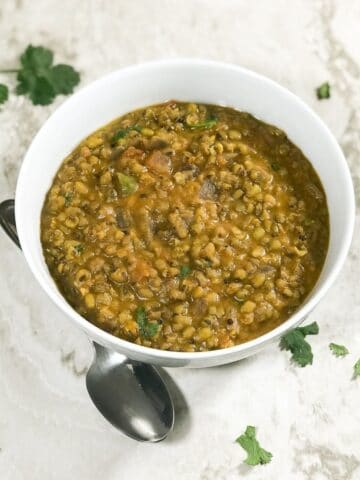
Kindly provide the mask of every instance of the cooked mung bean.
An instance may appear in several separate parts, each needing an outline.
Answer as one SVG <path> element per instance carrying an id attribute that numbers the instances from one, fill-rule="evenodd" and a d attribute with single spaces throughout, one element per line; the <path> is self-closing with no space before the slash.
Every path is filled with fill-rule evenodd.
<path id="1" fill-rule="evenodd" d="M 224 107 L 172 101 L 126 114 L 86 138 L 65 160 L 58 171 L 46 198 L 41 217 L 41 238 L 46 262 L 62 294 L 79 313 L 91 322 L 115 335 L 138 344 L 167 350 L 191 352 L 230 347 L 261 335 L 279 325 L 297 309 L 316 283 L 326 256 L 329 233 L 328 209 L 323 188 L 311 164 L 281 130 L 260 121 L 249 114 Z"/>

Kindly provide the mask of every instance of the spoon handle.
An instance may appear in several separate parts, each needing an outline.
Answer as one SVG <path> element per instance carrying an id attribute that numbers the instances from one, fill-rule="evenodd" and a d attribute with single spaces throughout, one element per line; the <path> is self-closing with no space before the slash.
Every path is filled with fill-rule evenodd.
<path id="1" fill-rule="evenodd" d="M 21 249 L 16 227 L 15 218 L 15 203 L 13 199 L 9 199 L 0 203 L 0 224 L 3 229 L 14 243 Z"/>

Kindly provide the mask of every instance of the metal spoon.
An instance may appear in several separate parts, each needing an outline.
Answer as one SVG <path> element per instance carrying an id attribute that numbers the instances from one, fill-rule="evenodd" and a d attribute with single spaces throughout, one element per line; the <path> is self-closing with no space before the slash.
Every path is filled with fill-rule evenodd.
<path id="1" fill-rule="evenodd" d="M 130 360 L 123 355 L 114 352 L 94 343 L 96 353 L 92 364 L 87 374 L 86 381 L 87 390 L 95 405 L 108 421 L 132 438 L 141 441 L 149 441 L 156 442 L 165 438 L 173 426 L 174 418 L 174 409 L 171 397 L 166 386 L 157 370 L 150 365 Z"/>
<path id="2" fill-rule="evenodd" d="M 158 371 L 154 366 L 131 360 L 121 354 L 105 348 L 94 342 L 94 357 L 93 362 L 87 374 L 86 381 L 87 390 L 94 404 L 106 419 L 123 433 L 135 440 L 155 442 L 163 440 L 172 429 L 174 422 L 174 406 L 168 390 Z M 0 204 L 0 224 L 12 240 L 20 247 L 16 229 L 13 200 L 6 200 Z"/>

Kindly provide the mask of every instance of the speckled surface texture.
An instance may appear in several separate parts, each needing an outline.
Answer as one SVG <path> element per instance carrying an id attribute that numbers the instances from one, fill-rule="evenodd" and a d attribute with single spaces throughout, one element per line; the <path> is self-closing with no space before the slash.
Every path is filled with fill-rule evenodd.
<path id="1" fill-rule="evenodd" d="M 59 313 L 37 286 L 20 252 L 0 232 L 0 479 L 5 480 L 143 480 L 147 479 L 216 480 L 355 480 L 360 478 L 360 381 L 351 380 L 353 363 L 360 357 L 360 227 L 358 218 L 350 255 L 338 280 L 309 319 L 319 322 L 321 332 L 313 341 L 314 365 L 300 370 L 290 364 L 288 356 L 274 345 L 253 357 L 233 365 L 205 370 L 169 370 L 182 393 L 177 396 L 177 420 L 175 430 L 164 443 L 152 445 L 138 444 L 122 436 L 103 420 L 89 400 L 85 386 L 85 373 L 91 359 L 91 350 L 87 338 Z M 42 44 L 56 51 L 56 61 L 71 63 L 82 72 L 82 86 L 119 67 L 147 60 L 167 57 L 194 56 L 232 62 L 265 74 L 289 88 L 319 113 L 337 137 L 347 156 L 360 204 L 360 2 L 356 0 L 261 0 L 254 2 L 242 0 L 135 1 L 115 0 L 0 0 L 0 64 L 3 69 L 13 67 L 27 43 Z M 37 130 L 64 99 L 60 97 L 50 107 L 34 107 L 24 98 L 12 96 L 0 113 L 0 200 L 13 196 L 18 171 L 24 154 Z M 275 455 L 269 465 L 251 468 L 243 464 L 244 453 L 234 440 L 248 425 L 257 425 L 260 442 Z M 314 96 L 314 87 L 326 80 L 333 86 L 331 100 L 320 102 Z M 332 341 L 346 344 L 352 354 L 339 360 L 330 354 L 328 344 Z M 15 80 L 1 74 L 0 79 L 14 86 Z"/>

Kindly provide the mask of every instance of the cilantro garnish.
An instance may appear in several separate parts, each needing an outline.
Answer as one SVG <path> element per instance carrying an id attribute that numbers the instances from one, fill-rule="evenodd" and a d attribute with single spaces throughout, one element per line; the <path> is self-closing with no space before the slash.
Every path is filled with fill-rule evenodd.
<path id="1" fill-rule="evenodd" d="M 317 97 L 319 100 L 326 99 L 330 98 L 330 86 L 328 82 L 325 82 L 317 88 L 316 89 L 316 93 Z"/>
<path id="2" fill-rule="evenodd" d="M 281 170 L 280 169 L 280 167 L 279 163 L 275 162 L 271 163 L 271 166 L 272 170 L 277 171 Z"/>
<path id="3" fill-rule="evenodd" d="M 121 129 L 116 132 L 111 139 L 111 144 L 114 144 L 119 140 L 126 137 L 131 131 L 134 131 L 141 132 L 141 127 L 134 125 L 135 126 L 131 126 L 124 128 Z"/>
<path id="4" fill-rule="evenodd" d="M 313 321 L 313 323 L 303 327 L 299 327 L 292 330 L 286 334 L 281 338 L 280 345 L 281 350 L 289 350 L 292 354 L 292 360 L 297 363 L 302 367 L 312 364 L 313 359 L 313 355 L 311 347 L 309 343 L 304 339 L 308 335 L 315 335 L 319 333 L 319 328 L 317 323 Z"/>
<path id="5" fill-rule="evenodd" d="M 78 244 L 74 246 L 74 248 L 76 255 L 81 255 L 79 254 L 83 253 L 84 249 L 85 248 L 83 244 Z"/>
<path id="6" fill-rule="evenodd" d="M 329 346 L 330 349 L 334 356 L 335 355 L 337 357 L 342 357 L 347 355 L 348 353 L 349 355 L 349 351 L 345 346 L 333 343 L 330 343 Z"/>
<path id="7" fill-rule="evenodd" d="M 273 454 L 260 447 L 258 440 L 256 438 L 256 430 L 254 426 L 247 426 L 245 433 L 239 436 L 236 441 L 247 453 L 247 457 L 243 462 L 247 464 L 253 466 L 261 464 L 265 464 L 270 462 Z"/>
<path id="8" fill-rule="evenodd" d="M 63 64 L 53 65 L 53 52 L 46 48 L 39 46 L 36 47 L 29 45 L 21 56 L 20 61 L 21 64 L 19 69 L 7 70 L 2 70 L 1 73 L 17 73 L 17 78 L 16 95 L 28 95 L 34 105 L 47 105 L 51 103 L 57 95 L 72 93 L 75 86 L 79 83 L 80 79 L 79 73 L 70 66 Z"/>
<path id="9" fill-rule="evenodd" d="M 360 359 L 355 363 L 354 368 L 354 373 L 353 377 L 354 379 L 358 377 L 359 375 L 360 377 Z"/>
<path id="10" fill-rule="evenodd" d="M 188 124 L 187 122 L 186 126 L 191 130 L 202 129 L 207 129 L 211 128 L 217 124 L 217 119 L 215 118 L 211 118 L 207 120 L 205 120 L 196 124 Z"/>
<path id="11" fill-rule="evenodd" d="M 0 84 L 0 104 L 2 104 L 6 102 L 8 98 L 8 87 L 6 85 L 2 84 Z"/>
<path id="12" fill-rule="evenodd" d="M 182 265 L 180 268 L 180 273 L 179 275 L 181 279 L 183 279 L 188 275 L 189 275 L 191 271 L 191 267 L 188 265 Z"/>
<path id="13" fill-rule="evenodd" d="M 135 311 L 135 315 L 136 321 L 138 325 L 140 335 L 143 337 L 148 338 L 153 337 L 157 333 L 159 326 L 159 324 L 154 322 L 149 322 L 147 318 L 147 314 L 145 308 L 143 307 L 138 307 Z"/>
<path id="14" fill-rule="evenodd" d="M 66 207 L 70 205 L 72 201 L 73 197 L 73 193 L 71 192 L 66 192 L 64 196 L 65 201 L 65 205 Z"/>

